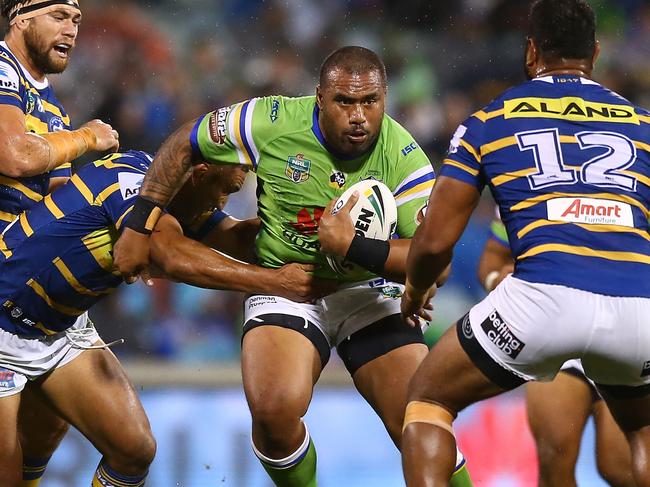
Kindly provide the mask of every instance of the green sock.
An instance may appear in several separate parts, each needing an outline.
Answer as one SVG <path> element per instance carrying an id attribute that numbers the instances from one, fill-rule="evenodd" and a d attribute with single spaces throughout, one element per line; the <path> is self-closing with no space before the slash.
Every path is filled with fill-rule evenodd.
<path id="1" fill-rule="evenodd" d="M 316 472 L 317 457 L 315 448 L 305 424 L 305 437 L 301 445 L 294 453 L 283 459 L 274 460 L 267 457 L 263 454 L 253 445 L 253 450 L 264 468 L 277 487 L 317 487 Z"/>
<path id="2" fill-rule="evenodd" d="M 466 463 L 464 457 L 459 466 L 457 466 L 451 478 L 449 483 L 450 487 L 473 487 L 473 483 L 472 483 Z"/>

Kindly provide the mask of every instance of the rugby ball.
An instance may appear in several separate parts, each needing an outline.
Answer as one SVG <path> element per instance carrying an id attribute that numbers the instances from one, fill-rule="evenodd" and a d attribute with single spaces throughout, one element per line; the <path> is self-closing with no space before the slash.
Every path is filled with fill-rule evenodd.
<path id="1" fill-rule="evenodd" d="M 350 216 L 355 228 L 356 233 L 364 237 L 388 241 L 395 232 L 397 224 L 397 206 L 391 190 L 384 184 L 376 180 L 369 179 L 358 182 L 346 190 L 337 200 L 332 210 L 333 214 L 337 213 L 347 202 L 356 190 L 359 194 L 359 199 L 350 212 Z M 327 255 L 327 261 L 331 268 L 337 273 L 349 279 L 362 278 L 368 271 L 361 267 L 347 261 L 341 256 Z"/>

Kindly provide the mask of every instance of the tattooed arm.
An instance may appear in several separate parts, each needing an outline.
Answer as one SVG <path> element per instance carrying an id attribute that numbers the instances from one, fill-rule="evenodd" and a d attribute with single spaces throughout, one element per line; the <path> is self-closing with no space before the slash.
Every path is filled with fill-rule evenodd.
<path id="1" fill-rule="evenodd" d="M 196 120 L 182 126 L 164 142 L 148 170 L 140 190 L 139 196 L 157 204 L 163 207 L 167 205 L 189 176 L 195 158 L 190 141 L 190 135 Z M 147 285 L 151 285 L 149 266 L 150 251 L 149 246 L 149 235 L 137 232 L 128 227 L 124 227 L 122 234 L 114 247 L 114 264 L 128 284 L 135 282 L 140 275 Z"/>

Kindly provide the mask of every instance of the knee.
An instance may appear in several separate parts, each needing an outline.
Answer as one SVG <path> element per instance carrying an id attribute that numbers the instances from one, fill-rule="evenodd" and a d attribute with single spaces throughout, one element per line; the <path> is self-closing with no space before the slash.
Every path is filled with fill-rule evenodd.
<path id="1" fill-rule="evenodd" d="M 609 485 L 617 487 L 632 487 L 635 485 L 633 475 L 631 462 L 620 462 L 606 454 L 599 453 L 597 456 L 597 468 L 600 475 Z"/>
<path id="2" fill-rule="evenodd" d="M 537 455 L 539 461 L 540 477 L 547 480 L 560 478 L 565 479 L 567 475 L 572 476 L 574 473 L 578 450 L 578 445 L 574 445 L 570 438 L 560 437 L 552 437 L 542 439 L 536 438 Z"/>
<path id="3" fill-rule="evenodd" d="M 111 445 L 110 450 L 103 453 L 108 460 L 109 464 L 121 473 L 128 474 L 139 474 L 147 471 L 155 456 L 157 447 L 156 441 L 151 430 L 148 425 L 135 431 L 124 432 L 118 443 Z"/>
<path id="4" fill-rule="evenodd" d="M 249 403 L 252 418 L 255 425 L 263 429 L 273 430 L 295 422 L 298 423 L 300 419 L 306 412 L 308 401 L 303 398 L 302 394 L 288 393 L 272 393 L 267 395 L 266 394 Z"/>

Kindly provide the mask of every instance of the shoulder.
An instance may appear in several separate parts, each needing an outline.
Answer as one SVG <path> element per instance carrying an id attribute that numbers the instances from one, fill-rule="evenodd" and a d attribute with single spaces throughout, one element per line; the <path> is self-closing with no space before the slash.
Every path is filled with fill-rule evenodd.
<path id="1" fill-rule="evenodd" d="M 137 195 L 147 170 L 153 159 L 151 155 L 140 151 L 129 151 L 122 153 L 115 153 L 85 165 L 77 173 L 95 195 L 110 185 L 115 185 L 114 190 L 118 189 L 124 199 Z"/>
<path id="2" fill-rule="evenodd" d="M 18 91 L 23 83 L 23 78 L 22 71 L 18 63 L 8 51 L 1 46 L 0 47 L 0 90 Z"/>
<path id="3" fill-rule="evenodd" d="M 394 156 L 407 156 L 412 153 L 422 151 L 414 137 L 398 122 L 385 113 L 383 120 L 379 143 L 383 151 L 389 155 Z"/>

